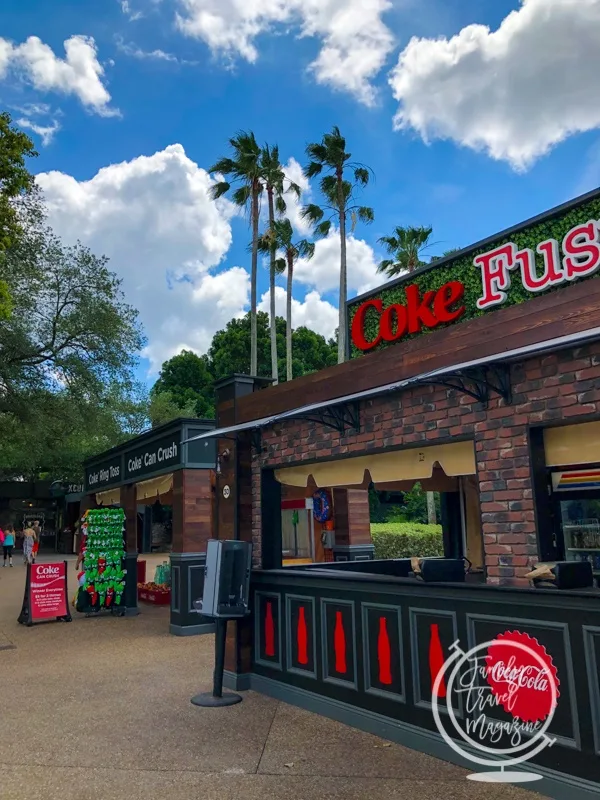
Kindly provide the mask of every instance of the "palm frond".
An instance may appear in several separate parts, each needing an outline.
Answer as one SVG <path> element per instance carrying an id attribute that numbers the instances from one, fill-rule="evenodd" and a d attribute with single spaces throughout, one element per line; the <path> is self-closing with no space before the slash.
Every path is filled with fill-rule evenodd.
<path id="1" fill-rule="evenodd" d="M 324 163 L 327 159 L 327 149 L 324 143 L 320 142 L 321 143 L 312 143 L 306 146 L 306 154 L 312 162 L 313 161 Z"/>
<path id="2" fill-rule="evenodd" d="M 322 237 L 328 237 L 331 227 L 331 221 L 327 220 L 320 223 L 315 227 L 315 235 Z"/>
<path id="3" fill-rule="evenodd" d="M 370 174 L 368 169 L 364 167 L 357 167 L 354 171 L 354 175 L 356 183 L 364 187 L 368 184 L 370 178 Z"/>
<path id="4" fill-rule="evenodd" d="M 287 206 L 285 200 L 281 194 L 277 194 L 275 201 L 275 208 L 278 214 L 283 214 L 286 212 Z"/>
<path id="5" fill-rule="evenodd" d="M 391 236 L 384 236 L 377 239 L 378 243 L 384 245 L 387 251 L 391 254 L 395 253 L 399 246 L 399 241 L 397 237 Z"/>
<path id="6" fill-rule="evenodd" d="M 247 183 L 241 186 L 240 186 L 233 192 L 232 199 L 234 203 L 240 207 L 244 207 L 248 202 L 251 196 L 251 188 Z"/>
<path id="7" fill-rule="evenodd" d="M 297 243 L 296 248 L 298 253 L 300 257 L 310 259 L 313 257 L 315 250 L 315 243 L 304 239 Z"/>
<path id="8" fill-rule="evenodd" d="M 296 183 L 292 181 L 290 181 L 287 190 L 298 198 L 300 198 L 302 191 L 300 186 Z"/>
<path id="9" fill-rule="evenodd" d="M 225 175 L 229 174 L 234 171 L 235 167 L 235 162 L 231 158 L 225 157 L 220 159 L 208 169 L 209 173 L 219 173 Z"/>
<path id="10" fill-rule="evenodd" d="M 316 161 L 312 161 L 304 167 L 303 172 L 306 178 L 310 179 L 315 177 L 321 174 L 323 168 L 323 164 Z"/>
<path id="11" fill-rule="evenodd" d="M 229 182 L 223 181 L 211 186 L 210 191 L 210 195 L 213 200 L 217 200 L 224 195 L 230 190 L 231 186 Z"/>
<path id="12" fill-rule="evenodd" d="M 366 224 L 372 223 L 374 220 L 374 212 L 372 208 L 364 206 L 360 206 L 357 211 L 357 214 L 360 221 Z"/>
<path id="13" fill-rule="evenodd" d="M 275 260 L 274 265 L 276 274 L 281 274 L 286 271 L 287 266 L 285 258 L 279 258 Z"/>
<path id="14" fill-rule="evenodd" d="M 309 204 L 302 209 L 301 214 L 302 217 L 307 220 L 314 225 L 318 223 L 322 220 L 324 213 L 322 209 L 318 205 L 314 204 Z"/>

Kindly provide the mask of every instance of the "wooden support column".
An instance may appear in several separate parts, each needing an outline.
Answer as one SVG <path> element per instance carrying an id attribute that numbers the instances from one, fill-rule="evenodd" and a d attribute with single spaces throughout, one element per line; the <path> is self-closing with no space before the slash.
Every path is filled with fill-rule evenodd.
<path id="1" fill-rule="evenodd" d="M 334 560 L 340 561 L 373 559 L 373 549 L 370 527 L 370 516 L 368 490 L 356 489 L 333 488 L 333 497 L 335 532 Z"/>
<path id="2" fill-rule="evenodd" d="M 137 554 L 138 550 L 137 541 L 137 504 L 135 484 L 129 484 L 121 487 L 121 505 L 125 513 L 126 521 L 126 547 L 128 554 Z"/>
<path id="3" fill-rule="evenodd" d="M 218 539 L 238 539 L 254 542 L 254 564 L 259 565 L 261 556 L 260 537 L 253 537 L 252 524 L 252 445 L 250 434 L 240 434 L 235 438 L 217 440 L 217 459 L 220 469 L 216 476 L 215 504 L 217 521 L 216 534 Z M 248 688 L 248 675 L 251 667 L 252 629 L 249 620 L 229 622 L 227 632 L 225 670 L 227 686 L 239 689 Z M 271 380 L 240 375 L 235 375 L 216 383 L 217 428 L 235 425 L 237 421 L 237 406 L 239 399 L 271 384 Z"/>

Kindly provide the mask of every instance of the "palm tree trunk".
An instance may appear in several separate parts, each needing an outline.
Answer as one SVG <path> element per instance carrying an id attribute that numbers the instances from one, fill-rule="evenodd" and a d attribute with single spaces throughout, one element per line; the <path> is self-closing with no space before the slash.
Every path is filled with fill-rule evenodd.
<path id="1" fill-rule="evenodd" d="M 347 332 L 346 327 L 347 323 L 346 312 L 347 288 L 347 269 L 346 246 L 346 223 L 345 210 L 341 210 L 339 215 L 340 225 L 340 277 L 339 300 L 338 364 L 346 361 L 346 346 Z"/>
<path id="2" fill-rule="evenodd" d="M 293 272 L 293 255 L 288 252 L 287 261 L 288 270 L 287 279 L 286 314 L 286 377 L 287 381 L 291 381 L 293 377 L 292 342 L 292 294 Z"/>
<path id="3" fill-rule="evenodd" d="M 275 247 L 272 245 L 270 253 L 270 334 L 271 356 L 271 368 L 273 383 L 278 384 L 278 360 L 277 345 L 276 322 L 275 291 L 275 258 L 276 254 Z M 274 205 L 273 188 L 268 186 L 268 200 L 269 228 L 272 233 L 273 230 L 275 216 Z"/>
<path id="4" fill-rule="evenodd" d="M 433 492 L 426 492 L 428 524 L 436 524 L 437 520 L 436 515 L 435 496 Z"/>
<path id="5" fill-rule="evenodd" d="M 251 307 L 250 311 L 251 329 L 251 343 L 250 372 L 251 376 L 256 376 L 258 371 L 257 356 L 257 279 L 258 245 L 259 207 L 259 188 L 255 180 L 252 190 L 252 250 L 251 273 Z"/>

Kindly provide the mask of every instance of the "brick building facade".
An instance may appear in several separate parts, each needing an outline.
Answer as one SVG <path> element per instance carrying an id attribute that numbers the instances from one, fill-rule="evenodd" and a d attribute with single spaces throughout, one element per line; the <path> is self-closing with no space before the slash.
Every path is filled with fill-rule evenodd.
<path id="1" fill-rule="evenodd" d="M 431 386 L 421 386 L 391 397 L 380 397 L 360 404 L 361 432 L 341 434 L 308 421 L 281 422 L 265 430 L 262 437 L 262 454 L 253 459 L 252 534 L 258 564 L 261 551 L 261 469 L 334 458 L 345 458 L 383 450 L 454 441 L 458 438 L 472 440 L 475 446 L 487 582 L 499 584 L 526 584 L 525 575 L 540 558 L 530 452 L 530 428 L 600 419 L 600 342 L 531 359 L 511 367 L 512 395 L 510 404 L 498 397 L 490 398 L 487 408 L 457 390 Z"/>

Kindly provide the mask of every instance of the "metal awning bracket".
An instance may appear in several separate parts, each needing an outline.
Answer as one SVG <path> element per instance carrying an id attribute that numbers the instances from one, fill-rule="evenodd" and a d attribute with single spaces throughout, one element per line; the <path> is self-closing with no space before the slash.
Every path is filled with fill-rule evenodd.
<path id="1" fill-rule="evenodd" d="M 356 433 L 360 432 L 360 403 L 357 401 L 353 401 L 331 406 L 316 410 L 308 414 L 300 414 L 293 419 L 311 421 L 336 430 L 341 436 L 348 432 L 352 432 Z"/>
<path id="2" fill-rule="evenodd" d="M 471 397 L 476 401 L 487 407 L 492 393 L 498 395 L 509 405 L 512 400 L 512 392 L 510 366 L 505 364 L 498 363 L 494 364 L 476 366 L 446 373 L 438 378 L 434 378 L 422 381 L 424 384 L 435 385 L 441 385 L 461 392 Z"/>

